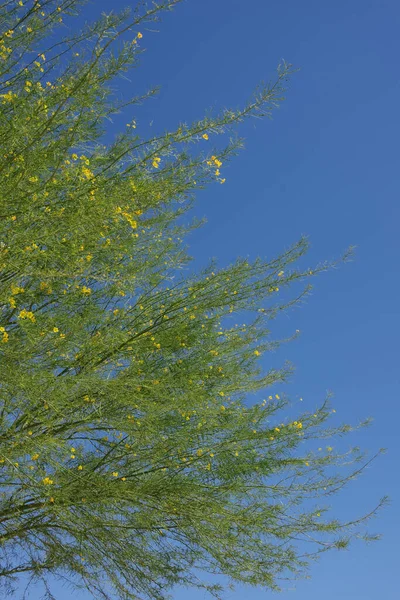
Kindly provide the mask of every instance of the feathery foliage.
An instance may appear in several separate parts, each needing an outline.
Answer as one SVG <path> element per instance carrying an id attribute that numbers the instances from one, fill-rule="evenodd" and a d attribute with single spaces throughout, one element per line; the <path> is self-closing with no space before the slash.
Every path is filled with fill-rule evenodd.
<path id="1" fill-rule="evenodd" d="M 190 274 L 183 238 L 191 228 L 180 217 L 191 207 L 195 191 L 212 182 L 223 183 L 222 167 L 236 152 L 241 142 L 229 142 L 223 150 L 212 150 L 212 139 L 248 117 L 265 116 L 280 102 L 290 67 L 282 64 L 275 83 L 261 87 L 246 107 L 237 111 L 228 110 L 148 140 L 140 138 L 133 120 L 111 145 L 104 146 L 104 123 L 109 116 L 154 95 L 155 90 L 118 104 L 113 96 L 111 83 L 117 75 L 137 65 L 141 50 L 142 27 L 179 2 L 167 0 L 118 15 L 105 15 L 76 34 L 74 28 L 63 38 L 63 23 L 80 12 L 77 0 L 9 1 L 0 4 L 0 486 L 0 584 L 9 592 L 21 573 L 48 586 L 48 577 L 56 575 L 101 598 L 163 600 L 175 584 L 202 587 L 218 597 L 223 586 L 211 583 L 207 573 L 226 576 L 227 580 L 275 589 L 280 576 L 302 573 L 313 556 L 330 548 L 346 546 L 362 520 L 344 524 L 328 517 L 319 499 L 340 490 L 363 467 L 339 468 L 363 458 L 357 448 L 342 456 L 331 449 L 314 451 L 312 442 L 351 431 L 347 425 L 335 430 L 326 425 L 330 410 L 326 403 L 317 412 L 300 414 L 294 422 L 285 416 L 286 401 L 275 394 L 260 403 L 247 402 L 248 395 L 286 380 L 290 368 L 261 373 L 259 355 L 277 346 L 269 337 L 268 324 L 278 313 L 299 301 L 306 290 L 289 302 L 279 301 L 279 289 L 312 277 L 327 266 L 301 271 L 295 264 L 308 248 L 305 238 L 274 260 L 240 261 L 222 270 L 213 265 L 199 274 Z M 242 312 L 246 325 L 233 325 Z"/>

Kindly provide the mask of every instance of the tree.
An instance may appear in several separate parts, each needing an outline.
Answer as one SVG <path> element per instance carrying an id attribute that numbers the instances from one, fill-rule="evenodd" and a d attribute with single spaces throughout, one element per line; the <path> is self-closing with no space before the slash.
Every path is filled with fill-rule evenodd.
<path id="1" fill-rule="evenodd" d="M 303 572 L 312 557 L 327 549 L 345 546 L 366 517 L 346 524 L 328 517 L 317 499 L 334 494 L 363 469 L 343 470 L 339 467 L 364 458 L 357 448 L 341 455 L 331 447 L 315 452 L 312 441 L 345 434 L 351 427 L 332 428 L 325 424 L 330 414 L 329 404 L 291 420 L 284 411 L 288 401 L 274 393 L 260 403 L 248 402 L 248 395 L 288 379 L 290 367 L 262 373 L 258 356 L 278 345 L 269 337 L 268 322 L 280 312 L 299 302 L 310 286 L 289 302 L 279 301 L 279 289 L 307 280 L 328 266 L 301 270 L 294 264 L 308 249 L 305 238 L 274 260 L 238 261 L 224 270 L 212 265 L 199 274 L 190 274 L 183 238 L 196 224 L 182 225 L 182 217 L 191 206 L 196 191 L 212 181 L 224 183 L 223 166 L 237 151 L 241 142 L 230 142 L 217 152 L 211 140 L 247 117 L 267 115 L 280 100 L 291 66 L 281 65 L 275 83 L 260 88 L 244 110 L 223 112 L 148 140 L 140 138 L 133 119 L 109 147 L 102 144 L 106 117 L 154 94 L 155 90 L 120 104 L 113 98 L 111 84 L 116 75 L 136 65 L 139 58 L 143 25 L 179 2 L 171 0 L 118 15 L 108 15 L 63 39 L 55 28 L 79 12 L 77 0 L 12 1 L 1 4 L 0 75 L 1 200 L 0 455 L 0 580 L 7 592 L 21 573 L 48 586 L 48 575 L 71 579 L 79 589 L 88 589 L 98 598 L 143 598 L 162 600 L 175 584 L 202 587 L 218 597 L 223 586 L 199 578 L 199 572 L 225 575 L 231 581 L 276 589 L 279 577 Z M 243 312 L 247 325 L 233 325 Z"/>

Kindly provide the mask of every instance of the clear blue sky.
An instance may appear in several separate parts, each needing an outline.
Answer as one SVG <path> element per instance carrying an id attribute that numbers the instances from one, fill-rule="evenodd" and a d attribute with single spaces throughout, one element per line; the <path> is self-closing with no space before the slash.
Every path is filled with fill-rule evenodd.
<path id="1" fill-rule="evenodd" d="M 242 105 L 260 79 L 269 79 L 281 57 L 301 69 L 293 78 L 285 102 L 271 121 L 251 121 L 239 130 L 246 138 L 246 149 L 224 173 L 228 181 L 199 194 L 196 215 L 207 216 L 208 224 L 192 236 L 190 243 L 197 265 L 216 255 L 224 265 L 238 256 L 272 256 L 307 233 L 312 243 L 308 264 L 336 257 L 352 243 L 358 246 L 355 261 L 316 280 L 314 292 L 305 305 L 277 322 L 273 329 L 281 336 L 300 328 L 302 337 L 265 360 L 265 366 L 289 358 L 298 368 L 286 391 L 294 397 L 301 395 L 308 408 L 317 405 L 328 389 L 333 390 L 337 421 L 353 422 L 373 415 L 373 427 L 353 437 L 353 442 L 374 450 L 385 447 L 389 450 L 335 504 L 339 515 L 353 516 L 369 508 L 384 494 L 390 494 L 392 503 L 369 528 L 384 535 L 383 541 L 367 546 L 357 542 L 348 552 L 328 554 L 311 569 L 312 580 L 289 583 L 280 597 L 285 600 L 394 600 L 398 598 L 399 478 L 395 476 L 399 455 L 399 344 L 400 334 L 399 301 L 400 218 L 399 199 L 400 78 L 398 69 L 400 17 L 400 3 L 396 0 L 359 0 L 328 2 L 315 0 L 187 0 L 157 26 L 158 34 L 143 28 L 143 46 L 147 48 L 140 70 L 133 72 L 130 85 L 122 80 L 120 89 L 141 92 L 148 84 L 162 84 L 161 95 L 133 113 L 115 118 L 116 129 L 136 116 L 140 126 L 161 129 L 173 127 L 181 120 L 190 121 L 201 117 L 206 109 Z M 84 13 L 95 15 L 99 9 L 123 8 L 129 0 L 97 0 Z M 258 600 L 272 595 L 243 588 L 226 596 L 231 600 Z M 205 594 L 178 590 L 173 595 L 174 600 L 201 600 Z M 73 597 L 69 591 L 60 592 L 60 600 Z"/>

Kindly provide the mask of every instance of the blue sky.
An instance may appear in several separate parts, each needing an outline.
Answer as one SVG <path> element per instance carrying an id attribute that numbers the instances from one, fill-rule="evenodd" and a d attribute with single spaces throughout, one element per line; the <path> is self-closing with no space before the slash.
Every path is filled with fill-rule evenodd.
<path id="1" fill-rule="evenodd" d="M 161 95 L 137 110 L 114 118 L 116 130 L 135 116 L 141 128 L 168 129 L 180 122 L 201 118 L 206 109 L 242 105 L 260 80 L 273 78 L 276 65 L 283 58 L 301 70 L 292 78 L 285 102 L 270 121 L 250 121 L 239 129 L 246 138 L 246 148 L 224 172 L 227 184 L 213 186 L 199 194 L 195 215 L 207 217 L 208 224 L 189 238 L 195 264 L 202 265 L 211 257 L 218 257 L 223 265 L 240 256 L 273 256 L 307 233 L 312 245 L 306 266 L 339 256 L 349 245 L 357 245 L 355 261 L 315 279 L 315 289 L 306 304 L 274 323 L 275 334 L 283 336 L 300 328 L 302 337 L 272 356 L 265 357 L 265 368 L 289 358 L 297 367 L 292 383 L 285 390 L 295 398 L 301 396 L 306 407 L 313 407 L 332 389 L 337 422 L 355 422 L 370 415 L 375 419 L 372 427 L 353 437 L 352 442 L 375 451 L 383 446 L 389 449 L 334 505 L 339 515 L 353 516 L 369 510 L 384 493 L 390 495 L 392 503 L 369 528 L 384 535 L 382 541 L 368 546 L 357 542 L 348 552 L 329 554 L 311 569 L 311 580 L 285 584 L 283 600 L 374 600 L 378 597 L 396 600 L 399 527 L 399 480 L 395 475 L 399 448 L 399 341 L 400 336 L 398 263 L 400 258 L 398 161 L 400 78 L 398 69 L 400 6 L 396 0 L 359 0 L 328 2 L 317 0 L 187 0 L 155 27 L 142 28 L 144 52 L 141 68 L 130 75 L 131 82 L 121 81 L 121 92 L 138 93 L 153 84 L 161 84 Z M 86 15 L 124 7 L 128 0 L 97 0 L 84 10 Z M 230 600 L 258 600 L 272 595 L 265 592 L 241 589 L 226 596 Z M 176 590 L 174 600 L 187 599 L 188 590 Z M 191 600 L 202 600 L 205 594 L 189 591 Z M 69 591 L 60 591 L 60 600 L 72 597 Z"/>

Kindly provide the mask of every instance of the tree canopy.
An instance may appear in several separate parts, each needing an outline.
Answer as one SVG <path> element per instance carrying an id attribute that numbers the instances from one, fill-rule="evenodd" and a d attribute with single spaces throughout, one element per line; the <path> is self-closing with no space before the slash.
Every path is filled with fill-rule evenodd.
<path id="1" fill-rule="evenodd" d="M 111 144 L 104 145 L 105 122 L 114 113 L 131 109 L 155 93 L 152 89 L 140 96 L 117 102 L 113 89 L 115 77 L 137 65 L 142 49 L 143 27 L 179 2 L 168 0 L 116 14 L 104 15 L 78 32 L 71 24 L 82 3 L 75 0 L 10 0 L 0 5 L 0 492 L 0 585 L 9 592 L 20 576 L 43 583 L 50 599 L 49 576 L 68 580 L 98 598 L 163 600 L 174 586 L 202 587 L 219 598 L 224 585 L 209 575 L 222 575 L 225 581 L 276 589 L 282 576 L 302 574 L 313 557 L 329 549 L 345 547 L 367 517 L 343 523 L 330 516 L 323 499 L 334 494 L 362 470 L 366 460 L 358 448 L 336 453 L 329 440 L 352 430 L 349 425 L 333 428 L 327 422 L 331 412 L 327 401 L 317 410 L 288 418 L 287 401 L 273 389 L 290 375 L 290 366 L 263 372 L 259 358 L 279 344 L 270 338 L 269 321 L 300 301 L 309 288 L 308 280 L 329 266 L 301 269 L 296 263 L 307 251 L 306 238 L 270 260 L 239 260 L 224 269 L 213 264 L 196 274 L 190 268 L 184 237 L 196 224 L 184 218 L 200 188 L 225 181 L 224 167 L 240 148 L 240 140 L 227 141 L 222 149 L 212 145 L 244 118 L 267 116 L 282 99 L 290 65 L 281 64 L 275 82 L 260 87 L 243 110 L 227 110 L 146 140 L 133 118 Z M 291 300 L 281 300 L 280 289 L 294 289 Z M 250 395 L 265 389 L 265 399 L 253 403 Z M 295 285 L 305 282 L 301 293 Z"/>

